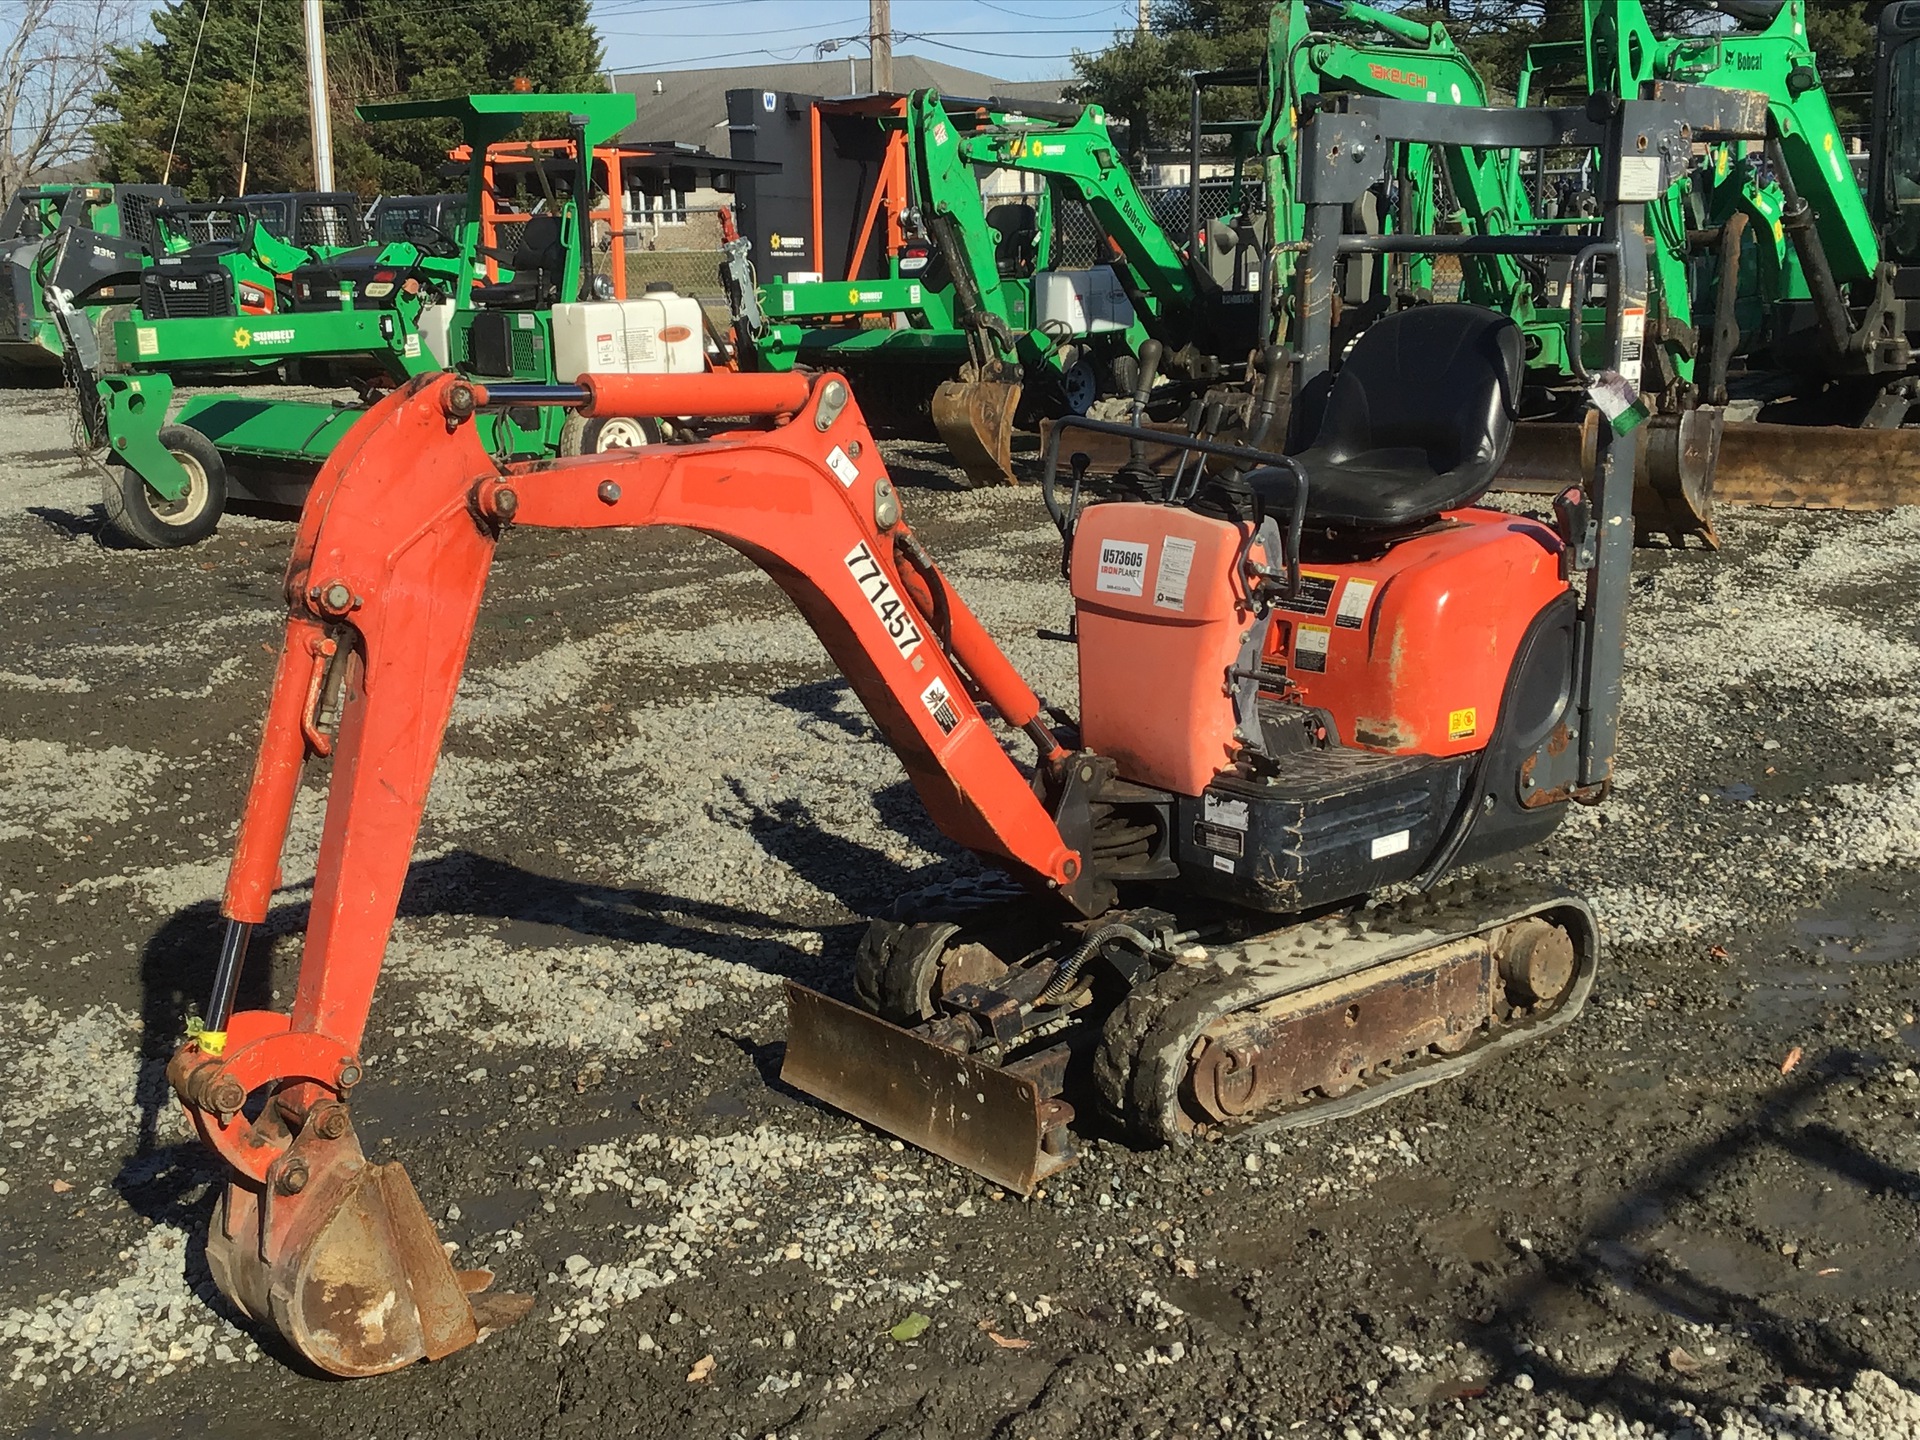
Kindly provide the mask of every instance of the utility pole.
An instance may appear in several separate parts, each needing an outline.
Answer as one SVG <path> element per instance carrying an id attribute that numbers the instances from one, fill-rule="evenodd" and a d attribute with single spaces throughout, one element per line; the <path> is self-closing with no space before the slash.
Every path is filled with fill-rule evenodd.
<path id="1" fill-rule="evenodd" d="M 322 18 L 322 0 L 304 0 L 303 10 L 310 112 L 310 134 L 313 159 L 315 190 L 331 191 L 334 186 L 330 115 L 328 104 L 327 66 Z"/>
<path id="2" fill-rule="evenodd" d="M 893 88 L 892 52 L 891 43 L 890 0 L 869 0 L 870 12 L 870 89 L 876 92 L 890 92 Z"/>
<path id="3" fill-rule="evenodd" d="M 1138 0 L 1137 9 L 1137 34 L 1143 36 L 1149 31 L 1149 6 L 1150 0 Z"/>

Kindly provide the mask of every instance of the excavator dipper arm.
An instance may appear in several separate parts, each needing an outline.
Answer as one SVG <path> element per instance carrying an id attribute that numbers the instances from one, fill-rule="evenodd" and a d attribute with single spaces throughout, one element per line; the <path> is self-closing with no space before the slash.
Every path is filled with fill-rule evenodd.
<path id="1" fill-rule="evenodd" d="M 345 1103 L 363 1071 L 357 1052 L 496 544 L 508 528 L 687 526 L 727 543 L 772 576 L 805 616 L 901 760 L 935 822 L 951 838 L 1087 912 L 1093 884 L 1027 775 L 1009 757 L 973 697 L 1034 738 L 1047 768 L 1067 758 L 1040 718 L 1040 704 L 908 529 L 875 445 L 841 378 L 721 373 L 673 377 L 588 377 L 586 413 L 782 417 L 783 424 L 725 432 L 708 442 L 502 467 L 484 452 L 471 421 L 486 392 L 450 375 L 415 381 L 377 404 L 326 464 L 306 506 L 287 576 L 291 615 L 223 906 L 230 932 L 206 1030 L 179 1048 L 168 1074 L 200 1133 L 235 1172 L 209 1239 L 211 1267 L 231 1298 L 317 1363 L 340 1374 L 374 1373 L 471 1343 L 475 1326 L 418 1199 L 397 1165 L 368 1166 L 353 1137 Z M 308 928 L 291 1014 L 228 1011 L 249 928 L 266 919 L 304 761 L 330 754 L 332 771 Z"/>

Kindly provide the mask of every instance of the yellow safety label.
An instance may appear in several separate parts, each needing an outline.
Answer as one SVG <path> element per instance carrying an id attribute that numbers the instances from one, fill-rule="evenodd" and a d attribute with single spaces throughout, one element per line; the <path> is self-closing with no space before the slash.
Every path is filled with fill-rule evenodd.
<path id="1" fill-rule="evenodd" d="M 1449 739 L 1455 741 L 1473 737 L 1477 732 L 1477 706 L 1450 711 L 1448 725 Z"/>

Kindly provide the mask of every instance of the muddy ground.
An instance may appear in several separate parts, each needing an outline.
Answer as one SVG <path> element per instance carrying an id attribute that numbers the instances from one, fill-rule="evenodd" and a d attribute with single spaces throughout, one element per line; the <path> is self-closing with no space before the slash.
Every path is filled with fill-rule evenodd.
<path id="1" fill-rule="evenodd" d="M 779 1085 L 782 976 L 845 993 L 860 917 L 970 866 L 925 823 L 897 765 L 775 588 L 718 545 L 683 535 L 514 533 L 502 547 L 370 1029 L 357 1119 L 373 1153 L 404 1158 L 446 1239 L 538 1302 L 527 1321 L 442 1364 L 346 1384 L 299 1374 L 232 1317 L 199 1255 L 215 1172 L 162 1099 L 158 1068 L 206 991 L 219 930 L 215 906 L 272 671 L 291 525 L 236 516 L 193 551 L 149 554 L 102 549 L 95 479 L 69 452 L 58 393 L 12 393 L 0 441 L 0 1022 L 0 1432 L 41 1436 L 507 1436 L 978 1437 L 1501 1434 L 1904 1435 L 1920 1433 L 1920 929 L 1912 899 L 1920 878 L 1920 516 L 1729 515 L 1721 551 L 1638 555 L 1619 793 L 1514 863 L 1590 893 L 1609 941 L 1594 1001 L 1559 1037 L 1461 1081 L 1301 1135 L 1144 1154 L 1107 1141 L 1029 1202 L 889 1141 Z M 923 452 L 896 454 L 908 512 L 1019 664 L 1059 701 L 1074 697 L 1054 539 L 1034 491 L 964 494 Z M 287 1002 L 322 798 L 314 776 L 300 807 L 270 941 L 257 944 L 246 1003 Z"/>

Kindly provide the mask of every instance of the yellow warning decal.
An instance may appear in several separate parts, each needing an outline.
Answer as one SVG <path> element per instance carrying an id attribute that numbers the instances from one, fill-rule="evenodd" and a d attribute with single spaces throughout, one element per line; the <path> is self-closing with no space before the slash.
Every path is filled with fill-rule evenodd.
<path id="1" fill-rule="evenodd" d="M 1477 706 L 1450 711 L 1448 723 L 1448 738 L 1455 741 L 1473 737 L 1477 732 Z"/>

